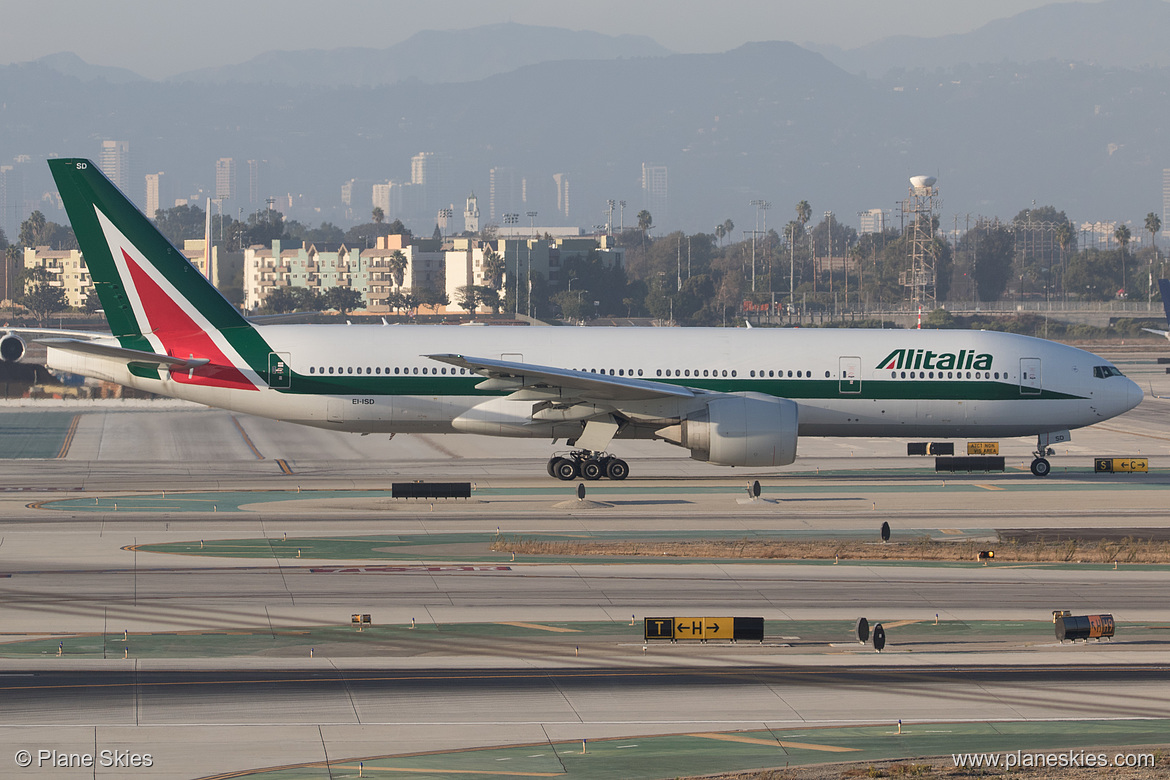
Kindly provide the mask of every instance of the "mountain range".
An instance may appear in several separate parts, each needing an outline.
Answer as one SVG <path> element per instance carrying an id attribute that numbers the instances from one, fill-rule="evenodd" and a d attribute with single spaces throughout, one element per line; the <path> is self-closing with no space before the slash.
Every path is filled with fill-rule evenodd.
<path id="1" fill-rule="evenodd" d="M 367 70 L 339 86 L 321 69 L 317 85 L 295 84 L 280 58 L 314 59 L 310 52 L 273 54 L 233 67 L 158 83 L 60 58 L 0 68 L 0 161 L 21 156 L 26 203 L 53 189 L 41 160 L 50 155 L 97 157 L 102 138 L 130 141 L 137 188 L 143 174 L 163 170 L 177 198 L 212 188 L 217 158 L 267 160 L 260 198 L 277 195 L 283 211 L 303 221 L 348 224 L 366 219 L 371 183 L 411 180 L 410 156 L 434 151 L 448 159 L 441 191 L 431 193 L 434 204 L 461 207 L 468 192 L 477 192 L 484 221 L 500 221 L 504 212 L 538 211 L 537 223 L 590 226 L 604 222 L 607 199 L 626 200 L 632 213 L 643 206 L 642 163 L 667 166 L 670 197 L 653 208 L 658 229 L 708 230 L 730 216 L 742 230 L 760 216 L 750 200 L 772 201 L 767 227 L 778 227 L 793 216 L 791 205 L 808 198 L 817 214 L 832 208 L 844 222 L 863 208 L 894 209 L 915 173 L 938 174 L 946 224 L 982 214 L 1009 218 L 1033 202 L 1053 204 L 1077 220 L 1140 219 L 1149 211 L 1161 211 L 1161 170 L 1170 166 L 1166 122 L 1170 69 L 1148 63 L 1136 68 L 1060 57 L 978 63 L 866 66 L 866 76 L 796 44 L 764 41 L 719 54 L 670 54 L 645 38 L 598 40 L 593 34 L 500 24 L 461 33 L 422 34 L 397 46 L 377 86 Z M 1115 28 L 1167 37 L 1170 21 L 1152 12 Z M 1083 19 L 1084 4 L 1061 4 L 1014 17 L 1028 30 L 1040 11 Z M 556 217 L 555 173 L 567 173 L 570 183 L 569 217 Z M 1140 13 L 1152 0 L 1108 0 L 1093 9 Z M 340 204 L 341 185 L 354 178 L 362 185 L 349 213 Z M 249 82 L 266 72 L 262 60 L 291 81 Z M 240 198 L 226 207 L 248 213 L 262 206 Z M 412 227 L 429 234 L 435 223 L 429 211 Z M 1001 42 L 1012 39 L 1011 25 L 996 24 Z M 492 168 L 497 169 L 496 203 L 490 203 Z M 339 62 L 355 52 L 335 52 Z"/>

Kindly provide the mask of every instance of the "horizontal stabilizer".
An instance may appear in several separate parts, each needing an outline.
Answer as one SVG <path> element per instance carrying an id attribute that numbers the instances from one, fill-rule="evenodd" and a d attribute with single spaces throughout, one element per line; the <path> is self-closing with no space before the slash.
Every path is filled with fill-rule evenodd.
<path id="1" fill-rule="evenodd" d="M 207 365 L 210 361 L 204 358 L 181 358 L 145 351 L 129 349 L 109 345 L 71 339 L 39 339 L 35 341 L 48 347 L 78 354 L 91 355 L 140 364 L 163 365 L 175 368 L 195 368 Z"/>

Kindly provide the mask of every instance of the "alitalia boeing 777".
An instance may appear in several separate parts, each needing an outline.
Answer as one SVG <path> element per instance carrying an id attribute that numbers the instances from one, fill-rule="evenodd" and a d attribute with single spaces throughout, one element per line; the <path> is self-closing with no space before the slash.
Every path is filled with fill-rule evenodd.
<path id="1" fill-rule="evenodd" d="M 574 453 L 548 461 L 551 476 L 625 479 L 629 465 L 606 452 L 615 439 L 658 439 L 687 448 L 695 459 L 728 466 L 782 466 L 795 461 L 798 436 L 927 437 L 1037 437 L 1033 474 L 1047 475 L 1049 444 L 1069 439 L 1069 430 L 1107 420 L 1138 405 L 1143 392 L 1111 363 L 1086 351 L 1034 338 L 998 332 L 950 330 L 881 330 L 392 326 L 376 325 L 264 325 L 251 322 L 226 300 L 88 159 L 58 159 L 48 161 L 110 326 L 111 336 L 87 340 L 74 335 L 47 339 L 49 367 L 216 407 L 320 428 L 365 433 L 452 433 L 567 439 Z"/>

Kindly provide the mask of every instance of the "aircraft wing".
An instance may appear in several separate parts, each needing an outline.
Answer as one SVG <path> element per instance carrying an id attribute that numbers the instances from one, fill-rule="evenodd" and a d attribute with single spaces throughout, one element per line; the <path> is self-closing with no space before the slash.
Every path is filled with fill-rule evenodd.
<path id="1" fill-rule="evenodd" d="M 176 368 L 195 368 L 206 365 L 211 361 L 205 358 L 179 358 L 146 351 L 136 350 L 74 339 L 57 338 L 37 339 L 36 342 L 56 349 L 79 354 L 92 355 L 141 364 L 164 365 Z"/>
<path id="2" fill-rule="evenodd" d="M 107 332 L 53 329 L 49 328 L 35 328 L 0 326 L 0 332 L 19 335 L 60 337 L 64 338 L 88 340 L 104 338 L 110 338 L 111 334 Z"/>
<path id="3" fill-rule="evenodd" d="M 501 389 L 521 389 L 540 388 L 569 390 L 574 395 L 584 399 L 604 401 L 631 401 L 670 398 L 690 398 L 703 393 L 703 391 L 661 382 L 530 364 L 452 354 L 425 355 L 430 359 L 464 368 L 488 378 L 489 382 L 497 380 Z"/>

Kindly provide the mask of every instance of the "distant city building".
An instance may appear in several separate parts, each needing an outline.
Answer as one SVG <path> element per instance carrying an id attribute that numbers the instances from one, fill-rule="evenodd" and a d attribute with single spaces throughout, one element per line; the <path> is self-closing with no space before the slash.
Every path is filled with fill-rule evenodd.
<path id="1" fill-rule="evenodd" d="M 216 163 L 215 170 L 215 198 L 219 200 L 229 199 L 234 201 L 236 197 L 236 174 L 234 158 L 219 158 Z"/>
<path id="2" fill-rule="evenodd" d="M 669 213 L 669 200 L 668 171 L 667 166 L 647 163 L 642 163 L 642 180 L 643 208 L 649 211 L 654 219 L 661 222 Z"/>
<path id="3" fill-rule="evenodd" d="M 125 141 L 103 140 L 99 160 L 99 167 L 114 184 L 125 193 L 129 193 L 130 189 L 129 185 L 131 180 L 129 143 Z"/>
<path id="4" fill-rule="evenodd" d="M 25 216 L 24 201 L 23 172 L 12 165 L 0 165 L 0 225 L 10 243 L 17 243 L 19 235 L 19 227 Z"/>
<path id="5" fill-rule="evenodd" d="M 1162 172 L 1162 186 L 1163 208 L 1162 222 L 1166 230 L 1170 230 L 1170 168 L 1165 168 Z"/>
<path id="6" fill-rule="evenodd" d="M 258 246 L 245 249 L 244 264 L 245 309 L 250 310 L 261 308 L 272 290 L 279 288 L 310 288 L 322 293 L 334 287 L 348 287 L 361 293 L 365 310 L 372 313 L 385 313 L 392 310 L 391 294 L 442 288 L 444 283 L 443 254 L 437 242 L 427 241 L 407 243 L 401 235 L 377 236 L 374 248 L 352 247 L 345 243 L 337 244 L 303 242 L 298 246 L 285 248 L 280 241 L 273 241 L 269 247 Z M 392 267 L 392 260 L 396 252 L 401 252 L 407 262 L 401 274 L 401 284 Z"/>
<path id="7" fill-rule="evenodd" d="M 83 255 L 79 250 L 58 251 L 43 247 L 25 247 L 23 258 L 23 266 L 25 270 L 39 267 L 47 270 L 51 276 L 49 284 L 63 289 L 69 306 L 77 308 L 84 306 L 87 298 L 95 289 Z M 207 261 L 204 240 L 184 241 L 183 254 L 204 276 L 215 283 L 218 258 L 218 247 L 213 247 L 210 266 Z"/>
<path id="8" fill-rule="evenodd" d="M 558 214 L 567 218 L 570 216 L 570 193 L 569 176 L 565 173 L 558 173 L 553 175 L 553 179 L 556 187 L 557 209 Z"/>
<path id="9" fill-rule="evenodd" d="M 510 213 L 519 213 L 525 209 L 526 201 L 526 180 L 518 174 L 514 168 L 506 166 L 499 166 L 489 169 L 489 221 L 495 224 L 502 224 L 503 215 Z"/>
<path id="10" fill-rule="evenodd" d="M 265 175 L 267 164 L 267 160 L 260 160 L 252 159 L 247 161 L 249 181 L 248 188 L 248 205 L 257 211 L 262 202 L 262 181 Z"/>
<path id="11" fill-rule="evenodd" d="M 473 191 L 467 198 L 464 214 L 464 228 L 465 232 L 474 233 L 478 233 L 480 229 L 480 214 L 477 199 Z"/>
<path id="12" fill-rule="evenodd" d="M 161 194 L 163 172 L 145 175 L 145 214 L 152 220 L 164 201 Z"/>
<path id="13" fill-rule="evenodd" d="M 878 233 L 884 232 L 886 228 L 885 221 L 885 214 L 883 210 L 879 208 L 874 208 L 859 213 L 860 225 L 858 232 L 860 235 Z"/>
<path id="14" fill-rule="evenodd" d="M 429 216 L 439 204 L 449 200 L 446 194 L 449 161 L 445 155 L 433 152 L 421 152 L 411 157 L 411 184 L 416 187 L 417 199 L 413 202 L 405 201 L 403 206 L 407 206 L 406 216 L 413 218 Z"/>

